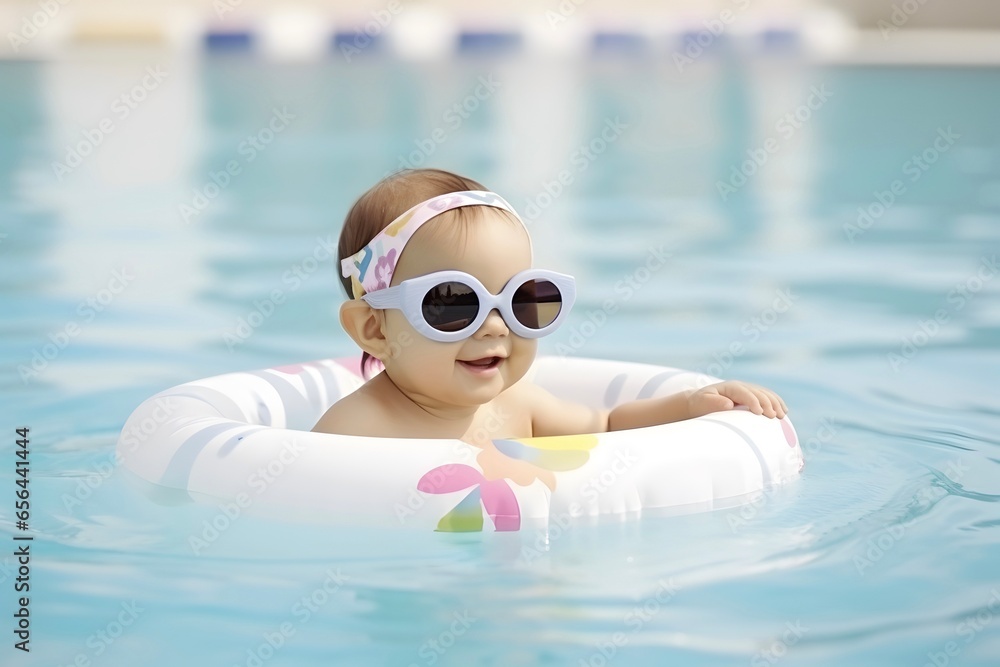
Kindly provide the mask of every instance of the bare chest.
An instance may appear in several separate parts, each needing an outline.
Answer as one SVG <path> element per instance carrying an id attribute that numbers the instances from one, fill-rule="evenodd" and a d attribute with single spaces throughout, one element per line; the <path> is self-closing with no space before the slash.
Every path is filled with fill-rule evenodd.
<path id="1" fill-rule="evenodd" d="M 478 410 L 472 422 L 461 439 L 467 442 L 481 446 L 495 439 L 532 437 L 532 432 L 530 415 L 514 401 L 506 400 L 502 397 L 498 397 Z"/>

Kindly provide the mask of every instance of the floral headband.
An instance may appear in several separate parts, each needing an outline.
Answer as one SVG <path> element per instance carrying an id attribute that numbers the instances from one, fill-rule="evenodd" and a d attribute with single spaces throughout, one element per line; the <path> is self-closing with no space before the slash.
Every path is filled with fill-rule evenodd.
<path id="1" fill-rule="evenodd" d="M 357 253 L 341 261 L 342 275 L 351 278 L 352 289 L 354 298 L 359 298 L 364 294 L 387 288 L 390 284 L 399 258 L 407 242 L 422 225 L 445 211 L 466 206 L 490 206 L 505 210 L 513 214 L 523 226 L 523 221 L 509 204 L 498 194 L 487 191 L 461 191 L 437 196 L 413 206 L 394 220 Z"/>

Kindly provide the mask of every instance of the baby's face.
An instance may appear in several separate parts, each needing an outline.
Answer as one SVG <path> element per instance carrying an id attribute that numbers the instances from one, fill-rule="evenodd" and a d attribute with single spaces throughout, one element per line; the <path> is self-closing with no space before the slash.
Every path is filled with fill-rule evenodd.
<path id="1" fill-rule="evenodd" d="M 391 341 L 407 341 L 395 356 L 384 360 L 386 371 L 395 384 L 410 395 L 431 405 L 454 406 L 469 406 L 487 403 L 524 376 L 535 358 L 538 341 L 521 337 L 511 332 L 497 310 L 492 311 L 479 329 L 471 337 L 455 342 L 439 342 L 428 339 L 413 329 L 400 310 L 388 309 L 384 311 L 386 337 Z M 458 270 L 475 276 L 492 294 L 498 294 L 515 274 L 531 267 L 531 250 L 527 234 L 521 225 L 504 217 L 502 213 L 490 207 L 477 207 L 478 218 L 465 225 L 446 219 L 432 221 L 416 232 L 407 245 L 396 267 L 391 284 L 396 285 L 404 280 L 439 271 Z M 466 363 L 500 356 L 499 364 L 486 368 Z"/>

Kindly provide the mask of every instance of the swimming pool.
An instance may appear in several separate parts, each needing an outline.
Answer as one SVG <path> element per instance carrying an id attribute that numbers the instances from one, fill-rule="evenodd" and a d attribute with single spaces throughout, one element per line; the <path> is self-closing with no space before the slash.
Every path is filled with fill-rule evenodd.
<path id="1" fill-rule="evenodd" d="M 32 428 L 31 656 L 3 647 L 13 664 L 176 665 L 692 665 L 995 664 L 1000 654 L 1000 412 L 993 389 L 1000 356 L 1000 303 L 994 254 L 1000 249 L 1000 73 L 995 69 L 804 67 L 778 58 L 735 64 L 708 58 L 680 74 L 671 62 L 623 58 L 559 63 L 473 58 L 427 67 L 376 59 L 283 67 L 244 57 L 184 60 L 150 50 L 124 62 L 97 54 L 60 64 L 0 63 L 0 219 L 5 333 L 2 339 L 5 465 L 0 469 L 3 532 L 14 535 L 14 426 Z M 242 515 L 211 536 L 221 508 L 140 495 L 113 465 L 114 443 L 127 416 L 141 400 L 166 387 L 214 374 L 355 353 L 335 318 L 341 296 L 325 254 L 351 201 L 383 174 L 402 165 L 447 167 L 498 190 L 530 220 L 538 262 L 577 275 L 580 297 L 570 320 L 542 349 L 692 368 L 772 386 L 788 401 L 808 461 L 800 479 L 736 510 L 565 530 L 459 534 L 334 530 L 310 523 Z M 15 557 L 5 547 L 0 569 L 6 613 L 14 613 Z M 640 272 L 651 252 L 671 253 L 662 270 Z"/>

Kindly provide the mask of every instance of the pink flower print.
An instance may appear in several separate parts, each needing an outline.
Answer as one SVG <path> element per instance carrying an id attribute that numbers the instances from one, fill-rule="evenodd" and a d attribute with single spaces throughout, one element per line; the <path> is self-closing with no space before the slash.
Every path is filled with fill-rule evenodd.
<path id="1" fill-rule="evenodd" d="M 387 288 L 395 268 L 396 262 L 397 251 L 394 247 L 384 257 L 379 257 L 375 269 L 376 289 L 378 290 Z"/>
<path id="2" fill-rule="evenodd" d="M 515 531 L 520 529 L 520 511 L 515 495 L 505 479 L 488 480 L 475 468 L 461 464 L 450 464 L 434 468 L 422 476 L 417 485 L 418 490 L 433 494 L 442 494 L 472 488 L 472 492 L 450 512 L 439 521 L 438 530 L 454 532 L 482 530 L 482 510 L 476 501 L 474 510 L 466 500 L 478 500 L 474 496 L 478 496 L 494 524 L 497 531 Z"/>
<path id="3" fill-rule="evenodd" d="M 781 427 L 788 446 L 794 448 L 798 443 L 797 436 L 794 429 L 789 420 L 785 417 L 780 420 Z"/>

